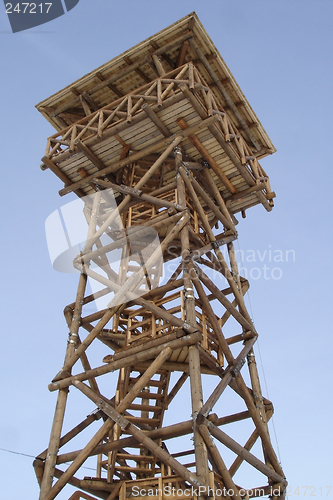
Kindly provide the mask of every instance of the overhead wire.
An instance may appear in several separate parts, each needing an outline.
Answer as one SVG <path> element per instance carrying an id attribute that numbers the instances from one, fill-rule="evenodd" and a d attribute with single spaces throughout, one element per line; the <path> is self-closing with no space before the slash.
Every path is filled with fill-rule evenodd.
<path id="1" fill-rule="evenodd" d="M 17 455 L 19 455 L 35 459 L 36 457 L 36 456 L 20 452 L 15 451 L 0 447 L 0 451 L 2 451 Z M 90 467 L 84 466 L 82 466 L 82 468 L 95 471 L 96 469 Z M 68 462 L 64 462 L 64 464 L 69 465 L 69 463 Z"/>
<path id="2" fill-rule="evenodd" d="M 259 338 L 257 338 L 256 345 L 258 350 L 261 369 L 263 376 L 264 383 L 266 392 L 268 399 L 270 399 L 267 381 L 260 349 Z M 276 443 L 278 457 L 280 464 L 282 463 L 278 440 L 273 415 L 272 415 L 271 419 L 274 436 Z M 251 317 L 254 324 L 255 324 L 253 311 L 251 301 L 249 288 L 245 296 L 247 299 L 249 306 Z M 244 266 L 241 249 L 240 250 L 239 238 L 237 238 L 237 242 L 242 268 L 245 269 Z"/>

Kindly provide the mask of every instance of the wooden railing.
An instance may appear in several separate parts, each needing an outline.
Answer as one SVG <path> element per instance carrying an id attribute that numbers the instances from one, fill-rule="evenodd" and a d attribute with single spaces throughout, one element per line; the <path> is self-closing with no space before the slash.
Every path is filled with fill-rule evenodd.
<path id="1" fill-rule="evenodd" d="M 121 123 L 130 125 L 134 117 L 140 113 L 150 117 L 166 136 L 168 131 L 161 120 L 157 117 L 156 113 L 151 111 L 152 105 L 157 110 L 162 107 L 166 99 L 176 94 L 184 93 L 184 86 L 188 89 L 208 116 L 218 115 L 220 119 L 216 124 L 225 141 L 231 146 L 241 164 L 245 166 L 255 182 L 264 182 L 267 186 L 267 191 L 270 192 L 269 179 L 246 141 L 219 102 L 213 90 L 210 89 L 202 76 L 194 65 L 190 62 L 139 88 L 127 95 L 109 104 L 48 138 L 45 156 L 56 164 L 76 151 L 78 142 L 84 143 L 89 140 L 89 144 L 97 142 L 107 136 L 112 135 L 112 128 Z"/>

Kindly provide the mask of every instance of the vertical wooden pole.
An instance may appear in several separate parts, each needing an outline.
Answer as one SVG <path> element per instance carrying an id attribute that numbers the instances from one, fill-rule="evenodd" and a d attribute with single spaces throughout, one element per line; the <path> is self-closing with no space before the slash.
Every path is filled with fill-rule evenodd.
<path id="1" fill-rule="evenodd" d="M 231 242 L 227 244 L 228 251 L 230 263 L 231 272 L 232 272 L 237 288 L 242 295 L 244 295 L 242 293 L 240 279 L 237 262 L 236 255 L 233 243 Z"/>
<path id="2" fill-rule="evenodd" d="M 55 412 L 45 464 L 39 499 L 43 500 L 52 486 L 57 455 L 58 453 L 61 434 L 65 412 L 68 392 L 68 388 L 63 388 L 65 389 L 59 390 Z M 87 282 L 87 276 L 81 272 L 74 310 L 65 357 L 65 363 L 67 362 L 75 350 L 76 343 L 78 336 L 83 300 Z"/>
<path id="3" fill-rule="evenodd" d="M 193 427 L 194 441 L 196 465 L 196 473 L 199 479 L 207 485 L 209 481 L 208 476 L 209 471 L 208 468 L 208 457 L 205 443 L 199 431 L 196 420 L 197 416 L 201 409 L 203 404 L 203 398 L 201 378 L 200 367 L 200 359 L 198 345 L 196 344 L 189 347 L 189 367 L 191 392 Z"/>
<path id="4" fill-rule="evenodd" d="M 43 476 L 40 493 L 39 500 L 43 500 L 48 492 L 51 488 L 53 483 L 54 473 L 61 434 L 67 398 L 68 390 L 67 388 L 59 391 L 50 437 L 49 443 Z"/>
<path id="5" fill-rule="evenodd" d="M 50 440 L 46 458 L 44 471 L 39 498 L 42 500 L 51 488 L 53 482 L 56 459 L 58 453 L 61 434 L 65 412 L 68 392 L 68 388 L 59 390 L 56 407 L 55 414 L 51 431 Z M 79 336 L 78 332 L 80 327 L 83 301 L 87 283 L 87 275 L 81 272 L 80 276 L 74 310 L 71 322 L 68 342 L 64 362 L 64 367 L 75 352 Z M 92 237 L 96 229 L 96 223 L 98 215 L 101 193 L 97 192 L 94 198 L 91 216 L 88 228 L 87 241 Z"/>
<path id="6" fill-rule="evenodd" d="M 245 306 L 243 296 L 238 290 L 229 268 L 219 247 L 214 249 L 217 257 L 221 266 L 221 271 L 224 275 L 228 282 L 234 294 L 238 304 L 241 313 L 247 321 L 251 322 L 251 320 Z M 207 234 L 211 242 L 216 242 L 215 236 L 210 226 L 206 215 L 202 207 L 195 191 L 190 181 L 184 168 L 180 166 L 179 170 L 189 192 L 192 200 L 199 215 L 202 223 Z"/>
<path id="7" fill-rule="evenodd" d="M 198 348 L 198 344 L 189 346 L 189 367 L 191 394 L 194 442 L 196 465 L 196 473 L 199 479 L 205 484 L 209 484 L 208 456 L 206 446 L 203 438 L 200 433 L 196 422 L 196 418 L 202 407 L 203 403 L 203 398 L 200 367 L 200 357 Z M 190 325 L 195 327 L 196 323 L 195 300 L 193 286 L 189 273 L 188 264 L 188 259 L 190 258 L 188 225 L 181 230 L 182 259 L 183 275 L 185 298 L 185 312 L 186 322 Z M 178 203 L 182 206 L 186 206 L 186 194 L 184 181 L 179 173 L 179 169 L 182 164 L 182 154 L 180 148 L 175 148 L 175 161 L 177 180 L 177 189 Z"/>

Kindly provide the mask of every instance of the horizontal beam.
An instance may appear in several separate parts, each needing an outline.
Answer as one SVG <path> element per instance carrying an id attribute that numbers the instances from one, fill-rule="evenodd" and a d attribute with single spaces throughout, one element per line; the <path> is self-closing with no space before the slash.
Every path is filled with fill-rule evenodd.
<path id="1" fill-rule="evenodd" d="M 186 335 L 180 339 L 165 343 L 150 349 L 144 350 L 131 356 L 128 356 L 101 366 L 63 379 L 52 383 L 48 387 L 51 392 L 67 387 L 77 381 L 83 381 L 95 377 L 101 376 L 119 369 L 128 366 L 153 358 L 161 352 L 165 347 L 171 347 L 172 350 L 194 344 L 202 339 L 202 333 L 197 332 L 189 335 Z"/>
<path id="2" fill-rule="evenodd" d="M 163 440 L 167 440 L 182 436 L 187 435 L 192 433 L 193 421 L 191 420 L 186 421 L 164 427 L 146 432 L 146 435 L 152 439 L 157 440 L 161 439 Z M 113 442 L 98 445 L 93 451 L 90 456 L 94 456 L 101 453 L 106 454 L 112 451 L 129 447 L 133 447 L 137 444 L 135 439 L 131 437 L 125 437 Z M 244 411 L 238 413 L 218 418 L 216 421 L 214 418 L 215 425 L 221 426 L 240 421 L 250 418 L 250 415 L 248 411 Z M 74 460 L 81 450 L 68 452 L 58 456 L 57 460 L 57 464 L 68 462 Z M 208 420 L 211 419 L 209 415 Z"/>
<path id="3" fill-rule="evenodd" d="M 134 188 L 128 187 L 124 185 L 118 185 L 111 182 L 100 179 L 94 179 L 93 182 L 101 186 L 106 188 L 110 188 L 114 191 L 119 192 L 123 194 L 130 194 L 132 198 L 138 199 L 138 200 L 147 202 L 154 205 L 169 208 L 173 208 L 181 212 L 183 209 L 180 205 L 144 193 Z"/>

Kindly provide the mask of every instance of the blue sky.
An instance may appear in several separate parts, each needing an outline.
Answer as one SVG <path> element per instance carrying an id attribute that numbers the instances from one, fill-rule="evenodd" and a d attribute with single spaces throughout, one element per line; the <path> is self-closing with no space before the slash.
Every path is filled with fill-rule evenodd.
<path id="1" fill-rule="evenodd" d="M 269 214 L 261 207 L 252 208 L 239 225 L 240 247 L 244 252 L 244 265 L 252 275 L 250 292 L 251 312 L 260 336 L 259 344 L 269 396 L 275 407 L 274 423 L 283 467 L 289 481 L 291 498 L 297 498 L 297 486 L 302 497 L 333 498 L 333 487 L 328 496 L 326 486 L 332 485 L 332 342 L 331 299 L 332 253 L 331 188 L 332 83 L 333 3 L 329 0 L 209 0 L 204 1 L 98 0 L 81 0 L 71 12 L 43 26 L 12 35 L 4 7 L 0 14 L 1 88 L 1 166 L 2 200 L 1 218 L 2 238 L 1 320 L 2 327 L 0 447 L 30 455 L 38 454 L 46 447 L 55 404 L 55 394 L 48 392 L 47 385 L 62 363 L 67 334 L 62 308 L 74 298 L 77 277 L 55 273 L 50 264 L 44 234 L 44 220 L 65 201 L 58 196 L 61 182 L 48 171 L 42 172 L 39 167 L 45 148 L 47 136 L 53 133 L 52 127 L 34 108 L 35 104 L 107 61 L 194 10 L 226 62 L 276 147 L 278 152 L 261 162 L 277 195 L 274 210 Z M 0 451 L 1 500 L 38 499 L 38 489 L 30 458 Z M 273 261 L 279 250 L 284 261 Z M 250 249 L 256 261 L 249 262 Z M 269 268 L 264 277 L 263 265 Z M 268 394 L 262 377 L 263 390 Z M 69 497 L 62 492 L 61 500 Z"/>

